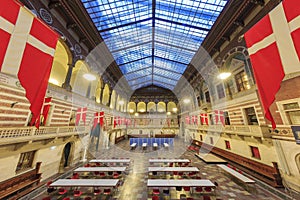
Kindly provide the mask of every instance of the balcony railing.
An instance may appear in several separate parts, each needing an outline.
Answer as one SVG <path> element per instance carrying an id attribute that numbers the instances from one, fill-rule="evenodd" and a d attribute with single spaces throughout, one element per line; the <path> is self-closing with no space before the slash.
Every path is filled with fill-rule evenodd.
<path id="1" fill-rule="evenodd" d="M 270 131 L 271 133 L 273 138 L 283 138 L 287 139 L 288 138 L 292 140 L 295 140 L 291 127 L 291 125 L 277 125 L 276 129 L 272 130 L 270 127 Z"/>
<path id="2" fill-rule="evenodd" d="M 187 128 L 190 129 L 194 129 L 198 130 L 215 132 L 224 133 L 234 135 L 246 136 L 253 137 L 271 138 L 271 133 L 268 126 L 245 125 L 228 125 L 224 126 L 220 125 L 198 125 L 200 126 L 194 125 L 188 125 Z"/>
<path id="3" fill-rule="evenodd" d="M 89 126 L 69 126 L 63 127 L 65 126 L 61 127 L 39 127 L 41 128 L 37 129 L 34 127 L 25 127 L 15 128 L 17 127 L 9 128 L 0 128 L 0 145 L 9 144 L 14 143 L 31 141 L 45 139 L 51 138 L 68 136 L 77 135 L 87 134 L 91 131 Z"/>

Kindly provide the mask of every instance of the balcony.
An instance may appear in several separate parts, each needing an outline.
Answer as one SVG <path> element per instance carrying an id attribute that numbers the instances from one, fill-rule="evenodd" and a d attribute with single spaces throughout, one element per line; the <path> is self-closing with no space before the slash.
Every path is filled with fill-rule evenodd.
<path id="1" fill-rule="evenodd" d="M 220 125 L 198 125 L 200 126 L 194 125 L 188 125 L 187 128 L 190 129 L 199 130 L 203 131 L 212 132 L 223 133 L 229 135 L 236 135 L 241 137 L 245 137 L 266 138 L 271 138 L 272 135 L 270 131 L 268 126 L 264 126 L 246 125 L 228 125 L 224 126 Z"/>
<path id="2" fill-rule="evenodd" d="M 271 132 L 272 138 L 283 139 L 288 140 L 295 141 L 295 136 L 294 138 L 293 132 L 291 128 L 291 125 L 277 125 L 276 129 L 272 130 L 271 127 L 269 131 Z"/>
<path id="3" fill-rule="evenodd" d="M 23 143 L 41 140 L 46 140 L 64 137 L 70 137 L 74 135 L 82 135 L 82 136 L 87 134 L 91 131 L 89 126 L 66 126 L 64 127 L 39 127 L 41 128 L 37 129 L 34 127 L 22 127 L 18 128 L 14 127 L 10 128 L 0 128 L 0 145 L 5 145 L 17 143 Z"/>

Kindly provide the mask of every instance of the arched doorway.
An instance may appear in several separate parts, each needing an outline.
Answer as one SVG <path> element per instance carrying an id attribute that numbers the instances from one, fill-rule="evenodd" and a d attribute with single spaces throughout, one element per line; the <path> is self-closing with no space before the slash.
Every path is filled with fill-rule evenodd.
<path id="1" fill-rule="evenodd" d="M 298 171 L 300 174 L 300 154 L 297 154 L 295 158 L 296 166 L 297 164 Z"/>
<path id="2" fill-rule="evenodd" d="M 72 159 L 72 143 L 70 142 L 68 142 L 65 146 L 62 153 L 60 165 L 60 170 L 58 171 L 63 172 L 66 167 L 70 166 L 71 162 L 70 162 Z"/>

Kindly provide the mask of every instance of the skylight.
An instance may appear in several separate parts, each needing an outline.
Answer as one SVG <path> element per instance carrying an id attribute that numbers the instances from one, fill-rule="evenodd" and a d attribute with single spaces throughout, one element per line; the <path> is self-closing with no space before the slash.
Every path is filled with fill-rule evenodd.
<path id="1" fill-rule="evenodd" d="M 115 59 L 115 60 L 126 79 L 133 90 L 150 85 L 154 85 L 173 90 L 185 70 L 227 2 L 227 0 L 198 0 L 194 1 L 188 0 L 88 0 L 81 0 L 84 6 Z"/>

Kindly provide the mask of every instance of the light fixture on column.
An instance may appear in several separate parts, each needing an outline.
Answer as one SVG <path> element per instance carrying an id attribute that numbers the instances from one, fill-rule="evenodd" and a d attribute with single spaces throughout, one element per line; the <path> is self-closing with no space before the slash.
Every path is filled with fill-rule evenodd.
<path id="1" fill-rule="evenodd" d="M 175 114 L 178 110 L 177 108 L 173 108 L 172 110 Z"/>
<path id="2" fill-rule="evenodd" d="M 186 98 L 182 101 L 186 104 L 190 103 L 190 99 Z"/>
<path id="3" fill-rule="evenodd" d="M 221 73 L 216 77 L 222 80 L 224 80 L 231 76 L 231 72 L 223 72 Z"/>
<path id="4" fill-rule="evenodd" d="M 50 77 L 48 82 L 58 86 L 59 84 L 59 83 L 56 79 L 52 78 L 51 79 Z"/>
<path id="5" fill-rule="evenodd" d="M 88 73 L 87 73 L 83 75 L 84 78 L 89 81 L 92 81 L 96 80 L 96 76 L 92 74 Z"/>

